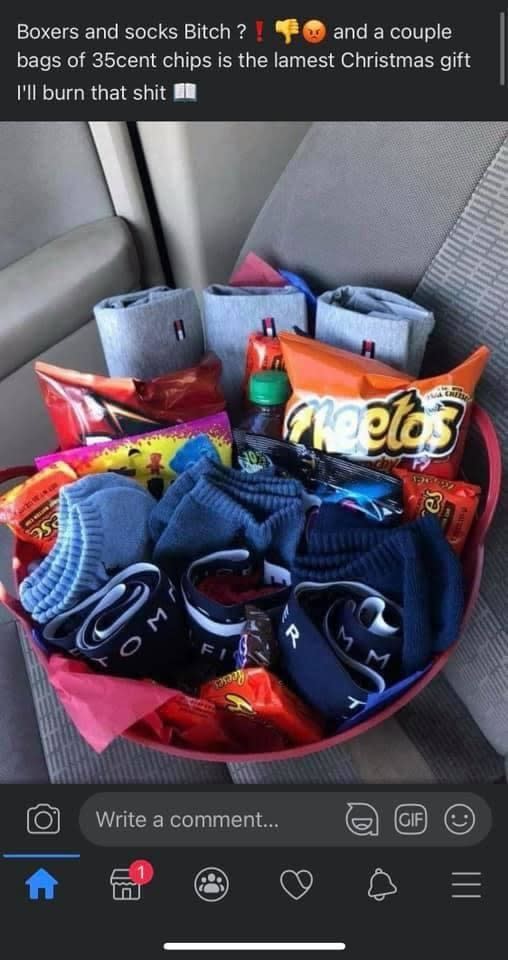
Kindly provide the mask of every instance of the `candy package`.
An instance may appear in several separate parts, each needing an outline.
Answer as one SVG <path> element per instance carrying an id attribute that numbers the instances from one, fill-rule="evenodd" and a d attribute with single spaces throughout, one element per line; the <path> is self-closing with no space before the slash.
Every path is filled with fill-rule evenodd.
<path id="1" fill-rule="evenodd" d="M 77 474 L 69 465 L 60 461 L 57 455 L 56 462 L 6 493 L 0 496 L 0 522 L 6 523 L 18 539 L 37 545 L 37 553 L 48 554 L 56 541 L 58 532 L 58 504 L 60 488 L 76 480 Z"/>
<path id="2" fill-rule="evenodd" d="M 459 366 L 443 375 L 417 380 L 380 362 L 290 333 L 280 333 L 286 369 L 294 392 L 286 407 L 284 438 L 288 441 L 362 461 L 383 470 L 390 470 L 399 465 L 413 470 L 453 479 L 457 476 L 466 437 L 475 388 L 490 355 L 488 347 L 481 347 Z"/>
<path id="3" fill-rule="evenodd" d="M 158 499 L 172 480 L 204 455 L 213 456 L 225 466 L 231 466 L 232 452 L 232 436 L 227 414 L 220 413 L 215 416 L 196 421 L 162 429 L 135 437 L 129 437 L 48 455 L 36 459 L 37 468 L 43 469 L 57 461 L 63 461 L 71 467 L 79 477 L 93 473 L 114 472 L 131 477 L 146 487 L 151 494 Z"/>
<path id="4" fill-rule="evenodd" d="M 429 514 L 438 518 L 447 539 L 455 551 L 460 554 L 463 548 L 477 512 L 481 487 L 461 481 L 452 481 L 437 477 L 414 473 L 398 468 L 394 472 L 401 478 L 403 485 L 404 511 L 406 519 L 412 520 Z"/>
<path id="5" fill-rule="evenodd" d="M 271 668 L 275 666 L 278 652 L 278 645 L 272 621 L 268 613 L 248 603 L 245 608 L 246 620 L 244 630 L 241 636 L 235 656 L 235 664 L 238 670 L 250 667 L 260 667 Z"/>
<path id="6" fill-rule="evenodd" d="M 137 435 L 155 429 L 157 425 L 169 426 L 213 415 L 225 410 L 225 401 L 220 386 L 221 362 L 214 354 L 208 353 L 196 367 L 174 372 L 150 381 L 144 381 L 125 378 L 110 378 L 66 369 L 36 361 L 35 368 L 45 403 L 52 421 L 61 449 L 69 449 L 125 436 Z"/>
<path id="7" fill-rule="evenodd" d="M 207 700 L 181 695 L 175 696 L 159 709 L 158 714 L 161 719 L 172 728 L 173 735 L 170 740 L 178 745 L 208 751 L 227 752 L 257 751 L 266 752 L 282 749 L 288 746 L 288 739 L 272 726 L 255 715 L 243 713 L 233 713 Z"/>
<path id="8" fill-rule="evenodd" d="M 300 480 L 310 492 L 323 501 L 332 501 L 361 512 L 368 518 L 388 525 L 400 522 L 403 512 L 401 483 L 398 478 L 346 460 L 335 455 L 309 449 L 305 446 L 250 433 L 236 428 L 233 432 L 237 467 L 247 473 L 275 466 L 281 471 Z"/>
<path id="9" fill-rule="evenodd" d="M 254 715 L 267 721 L 286 736 L 292 744 L 302 745 L 318 741 L 323 734 L 322 724 L 311 710 L 276 677 L 263 668 L 253 668 L 244 670 L 239 670 L 205 684 L 201 690 L 200 697 L 237 714 Z"/>

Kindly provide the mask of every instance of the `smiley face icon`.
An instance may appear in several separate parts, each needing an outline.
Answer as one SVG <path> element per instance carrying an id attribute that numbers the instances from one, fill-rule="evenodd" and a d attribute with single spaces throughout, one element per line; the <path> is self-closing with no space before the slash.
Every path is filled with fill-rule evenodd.
<path id="1" fill-rule="evenodd" d="M 470 833 L 474 828 L 476 824 L 476 815 L 474 810 L 466 804 L 458 803 L 448 808 L 445 813 L 444 818 L 445 828 L 451 833 L 457 836 L 464 836 Z"/>
<path id="2" fill-rule="evenodd" d="M 325 40 L 327 33 L 327 27 L 323 22 L 315 19 L 311 19 L 305 23 L 302 32 L 303 37 L 308 43 L 315 44 L 320 44 Z"/>

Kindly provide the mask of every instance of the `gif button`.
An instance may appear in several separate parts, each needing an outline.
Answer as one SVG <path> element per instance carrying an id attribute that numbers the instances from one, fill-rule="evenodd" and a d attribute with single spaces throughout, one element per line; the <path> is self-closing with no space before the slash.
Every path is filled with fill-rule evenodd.
<path id="1" fill-rule="evenodd" d="M 416 836 L 424 834 L 428 828 L 428 811 L 424 805 L 416 803 L 406 803 L 398 806 L 395 811 L 395 815 L 394 819 L 396 832 L 401 835 L 406 836 Z"/>

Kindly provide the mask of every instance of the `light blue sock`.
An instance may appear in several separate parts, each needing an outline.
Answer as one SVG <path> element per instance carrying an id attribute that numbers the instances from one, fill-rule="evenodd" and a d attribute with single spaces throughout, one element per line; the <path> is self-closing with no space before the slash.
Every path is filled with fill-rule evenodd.
<path id="1" fill-rule="evenodd" d="M 46 622 L 59 614 L 102 585 L 116 569 L 147 559 L 150 549 L 149 517 L 154 504 L 153 498 L 133 480 L 113 474 L 101 474 L 82 479 L 64 489 L 66 495 L 61 514 L 64 525 L 60 528 L 57 543 L 44 562 L 20 586 L 20 598 L 24 606 L 38 622 Z"/>
<path id="2" fill-rule="evenodd" d="M 93 475 L 86 478 L 86 483 L 80 482 L 69 484 L 61 488 L 58 503 L 58 534 L 57 541 L 52 550 L 37 567 L 36 576 L 32 581 L 31 575 L 23 583 L 23 590 L 28 600 L 31 596 L 33 587 L 35 584 L 43 597 L 47 591 L 45 584 L 45 577 L 55 565 L 57 552 L 66 550 L 64 543 L 72 509 L 79 500 L 91 495 L 95 492 L 108 486 L 114 487 L 122 485 L 126 478 L 120 475 L 110 473 Z"/>

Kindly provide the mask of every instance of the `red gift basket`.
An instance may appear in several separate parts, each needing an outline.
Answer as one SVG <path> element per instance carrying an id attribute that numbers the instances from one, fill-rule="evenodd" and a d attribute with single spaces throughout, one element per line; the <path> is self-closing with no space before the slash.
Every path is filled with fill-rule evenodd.
<path id="1" fill-rule="evenodd" d="M 150 681 L 136 681 L 96 674 L 86 663 L 68 660 L 59 655 L 47 657 L 36 643 L 34 625 L 16 598 L 0 584 L 0 599 L 20 622 L 65 709 L 87 741 L 98 750 L 104 749 L 117 734 L 133 742 L 171 755 L 189 759 L 220 762 L 257 762 L 294 759 L 341 744 L 377 726 L 393 715 L 417 696 L 443 668 L 452 654 L 454 646 L 435 658 L 434 662 L 416 682 L 393 702 L 344 731 L 308 745 L 261 753 L 237 753 L 196 750 L 162 742 L 157 739 L 156 710 L 166 702 L 179 694 Z M 484 561 L 485 539 L 493 519 L 500 493 L 501 479 L 501 454 L 499 442 L 491 419 L 483 409 L 474 404 L 465 460 L 465 472 L 467 479 L 482 486 L 481 506 L 465 546 L 462 557 L 466 586 L 466 607 L 463 620 L 463 629 L 475 606 L 478 597 Z M 13 562 L 14 579 L 17 585 L 21 582 L 34 555 L 30 544 L 16 540 Z M 108 723 L 112 717 L 111 703 L 114 703 L 114 723 L 116 732 L 102 740 L 100 733 L 90 736 L 90 724 L 99 719 L 101 711 L 109 708 Z M 15 467 L 0 471 L 0 483 L 32 475 L 35 471 L 32 466 Z M 76 715 L 76 703 L 80 708 Z"/>

